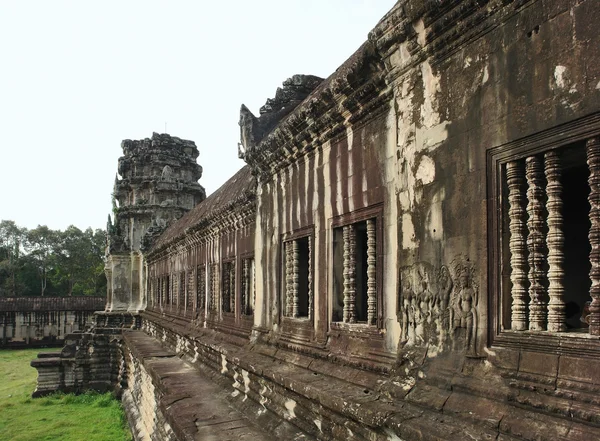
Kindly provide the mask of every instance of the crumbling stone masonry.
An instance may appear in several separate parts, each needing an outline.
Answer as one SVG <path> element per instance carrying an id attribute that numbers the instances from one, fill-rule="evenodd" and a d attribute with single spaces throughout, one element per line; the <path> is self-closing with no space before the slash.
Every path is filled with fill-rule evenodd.
<path id="1" fill-rule="evenodd" d="M 123 156 L 119 158 L 118 169 L 113 192 L 113 220 L 109 214 L 107 227 L 108 237 L 108 258 L 106 266 L 106 273 L 108 284 L 108 294 L 107 311 L 137 311 L 143 308 L 146 302 L 144 297 L 146 276 L 142 251 L 165 229 L 168 224 L 179 218 L 205 198 L 205 190 L 197 182 L 202 174 L 202 167 L 196 163 L 199 152 L 194 142 L 172 137 L 166 134 L 160 135 L 155 132 L 151 138 L 138 141 L 126 140 L 122 142 Z"/>
<path id="2" fill-rule="evenodd" d="M 120 308 L 134 311 L 124 331 L 113 328 L 114 361 L 119 362 L 114 384 L 122 391 L 137 439 L 199 439 L 203 437 L 261 439 L 444 440 L 600 440 L 600 186 L 600 38 L 597 28 L 600 4 L 593 0 L 465 0 L 461 1 L 401 0 L 383 17 L 360 48 L 327 79 L 298 74 L 287 80 L 256 116 L 242 105 L 238 153 L 248 164 L 215 192 L 168 227 L 138 254 L 146 269 L 139 295 L 120 296 Z M 216 386 L 224 393 L 198 393 Z M 122 286 L 132 283 L 123 272 Z M 219 423 L 207 430 L 211 417 Z"/>

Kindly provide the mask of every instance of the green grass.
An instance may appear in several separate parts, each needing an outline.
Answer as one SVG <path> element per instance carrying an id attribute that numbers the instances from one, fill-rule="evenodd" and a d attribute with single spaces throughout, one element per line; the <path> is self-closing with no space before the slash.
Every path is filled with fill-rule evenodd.
<path id="1" fill-rule="evenodd" d="M 0 441 L 48 441 L 52 440 L 71 441 L 109 441 L 132 440 L 131 435 L 126 425 L 124 414 L 119 402 L 110 394 L 87 393 L 82 395 L 62 394 L 55 394 L 41 398 L 32 399 L 31 395 L 36 385 L 37 371 L 29 366 L 30 361 L 36 357 L 40 349 L 30 349 L 26 350 L 0 350 Z"/>

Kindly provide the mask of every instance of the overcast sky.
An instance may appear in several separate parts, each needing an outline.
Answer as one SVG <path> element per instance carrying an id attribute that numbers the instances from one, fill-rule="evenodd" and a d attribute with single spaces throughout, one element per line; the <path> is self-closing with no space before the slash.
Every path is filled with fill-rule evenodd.
<path id="1" fill-rule="evenodd" d="M 18 1 L 0 0 L 0 182 L 1 188 L 0 219 L 11 219 L 28 228 L 43 224 L 57 230 L 70 226 L 104 228 L 111 208 L 111 195 L 122 139 L 141 139 L 166 130 L 168 134 L 195 141 L 200 151 L 198 161 L 205 171 L 200 181 L 209 195 L 244 164 L 237 156 L 239 106 L 244 102 L 255 114 L 286 78 L 298 73 L 327 77 L 359 47 L 380 18 L 393 6 L 395 0 L 291 0 L 135 1 Z"/>

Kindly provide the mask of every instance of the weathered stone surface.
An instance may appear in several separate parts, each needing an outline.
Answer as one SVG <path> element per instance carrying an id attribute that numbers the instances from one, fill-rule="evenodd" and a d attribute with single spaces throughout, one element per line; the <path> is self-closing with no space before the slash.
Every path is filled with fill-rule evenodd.
<path id="1" fill-rule="evenodd" d="M 274 98 L 268 99 L 264 106 L 260 107 L 260 115 L 257 119 L 246 106 L 242 104 L 240 112 L 240 119 L 239 123 L 241 132 L 241 144 L 240 157 L 244 157 L 246 151 L 254 148 L 282 119 L 296 108 L 324 79 L 311 75 L 303 75 L 297 74 L 288 79 L 283 82 L 283 88 L 278 88 Z"/>
<path id="2" fill-rule="evenodd" d="M 259 118 L 241 108 L 241 154 L 248 165 L 202 203 L 171 225 L 148 250 L 116 257 L 121 293 L 140 292 L 140 296 L 122 297 L 122 305 L 149 305 L 141 315 L 143 331 L 190 365 L 170 366 L 176 359 L 155 348 L 157 357 L 145 359 L 126 343 L 130 363 L 139 374 L 119 382 L 126 388 L 144 377 L 139 397 L 131 396 L 132 415 L 148 424 L 160 424 L 156 437 L 181 439 L 183 430 L 193 430 L 190 417 L 176 426 L 168 417 L 168 407 L 182 405 L 205 385 L 182 386 L 199 371 L 213 380 L 240 410 L 272 412 L 263 429 L 280 438 L 281 422 L 288 422 L 306 435 L 321 439 L 519 440 L 600 439 L 598 307 L 598 223 L 600 107 L 599 35 L 593 27 L 600 6 L 596 0 L 559 1 L 525 0 L 441 2 L 400 0 L 369 35 L 369 39 L 328 79 L 295 78 L 267 104 Z M 169 375 L 160 378 L 152 371 L 172 368 L 173 388 L 159 413 L 156 390 L 169 384 Z M 141 278 L 141 261 L 147 266 L 147 278 Z"/>
<path id="3" fill-rule="evenodd" d="M 0 299 L 0 347 L 55 346 L 63 345 L 64 337 L 73 332 L 81 331 L 92 325 L 92 317 L 95 311 L 104 309 L 106 301 L 104 297 L 9 297 Z"/>
<path id="4" fill-rule="evenodd" d="M 114 219 L 109 216 L 107 228 L 108 238 L 106 272 L 108 283 L 107 311 L 137 311 L 144 308 L 146 300 L 144 294 L 146 280 L 142 251 L 149 249 L 167 226 L 171 224 L 207 197 L 204 188 L 197 182 L 202 174 L 202 167 L 196 163 L 199 152 L 194 142 L 163 134 L 154 133 L 151 139 L 137 140 L 123 140 L 122 147 L 124 155 L 119 160 L 118 170 L 121 177 L 116 177 L 113 191 Z"/>

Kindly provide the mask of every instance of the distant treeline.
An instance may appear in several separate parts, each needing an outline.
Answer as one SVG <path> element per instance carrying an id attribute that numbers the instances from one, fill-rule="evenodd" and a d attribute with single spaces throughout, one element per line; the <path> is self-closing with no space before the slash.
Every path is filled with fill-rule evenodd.
<path id="1" fill-rule="evenodd" d="M 94 231 L 90 228 L 83 231 L 73 225 L 63 231 L 50 229 L 44 225 L 30 230 L 17 226 L 14 221 L 2 220 L 0 224 L 0 296 L 63 296 L 98 295 L 102 296 L 106 294 L 106 278 L 104 272 L 105 231 L 98 229 Z"/>

